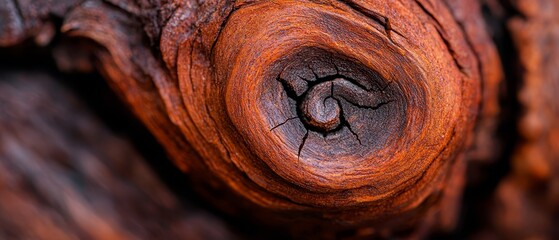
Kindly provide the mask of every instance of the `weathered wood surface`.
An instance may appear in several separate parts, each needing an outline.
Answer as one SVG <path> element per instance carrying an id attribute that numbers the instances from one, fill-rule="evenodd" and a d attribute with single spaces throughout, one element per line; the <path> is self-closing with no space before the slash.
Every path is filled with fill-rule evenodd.
<path id="1" fill-rule="evenodd" d="M 559 82 L 556 68 L 559 49 L 557 38 L 559 11 L 554 1 L 441 0 L 367 1 L 350 0 L 296 1 L 285 0 L 269 1 L 129 1 L 67 0 L 58 2 L 4 0 L 0 7 L 0 46 L 10 46 L 32 38 L 37 45 L 53 46 L 52 54 L 62 71 L 99 71 L 158 140 L 178 167 L 189 176 L 199 193 L 220 209 L 234 216 L 242 216 L 289 231 L 295 236 L 337 236 L 340 232 L 349 236 L 378 237 L 420 237 L 438 231 L 452 231 L 459 220 L 460 210 L 473 206 L 485 224 L 473 230 L 483 236 L 508 238 L 557 236 L 553 224 L 557 219 L 558 163 L 558 104 L 555 100 Z M 478 187 L 489 190 L 483 197 L 472 197 L 485 204 L 461 203 L 463 188 L 468 184 L 468 195 Z M 501 169 L 494 179 L 488 177 L 495 168 Z"/>

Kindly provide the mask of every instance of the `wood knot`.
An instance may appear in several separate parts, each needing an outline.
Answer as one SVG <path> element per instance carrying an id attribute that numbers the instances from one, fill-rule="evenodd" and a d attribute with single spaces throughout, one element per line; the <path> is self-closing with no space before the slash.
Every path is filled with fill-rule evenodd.
<path id="1" fill-rule="evenodd" d="M 216 174 L 216 181 L 243 198 L 250 207 L 257 205 L 272 212 L 287 212 L 285 216 L 300 216 L 307 218 L 316 213 L 316 222 L 330 223 L 332 219 L 345 219 L 351 225 L 375 222 L 427 209 L 431 198 L 436 200 L 439 186 L 445 182 L 447 173 L 464 147 L 475 120 L 479 94 L 479 79 L 470 79 L 460 71 L 465 66 L 454 64 L 454 48 L 449 51 L 448 46 L 468 46 L 464 39 L 441 40 L 437 32 L 425 28 L 421 18 L 405 18 L 415 14 L 390 15 L 392 23 L 407 24 L 390 24 L 386 12 L 374 12 L 382 8 L 381 1 L 333 1 L 323 4 L 305 1 L 259 1 L 241 6 L 220 21 L 208 25 L 207 29 L 189 37 L 180 44 L 178 56 L 168 55 L 168 59 L 177 59 L 178 93 L 180 97 L 171 101 L 182 104 L 175 110 L 183 114 L 172 117 L 200 158 L 188 161 L 209 174 Z M 451 23 L 444 26 L 455 32 L 457 24 Z M 406 12 L 417 8 L 399 8 Z M 470 55 L 463 55 L 473 62 Z"/>
<path id="2" fill-rule="evenodd" d="M 396 136 L 405 114 L 402 95 L 396 87 L 390 87 L 390 81 L 383 78 L 377 72 L 357 61 L 324 49 L 310 47 L 301 50 L 288 58 L 287 63 L 277 78 L 289 100 L 284 103 L 290 106 L 290 115 L 297 116 L 288 118 L 271 129 L 276 131 L 291 132 L 289 122 L 300 121 L 306 131 L 300 140 L 297 157 L 323 159 L 341 159 L 341 157 L 381 148 L 390 136 Z M 318 154 L 314 154 L 312 149 L 306 148 L 307 143 L 312 144 L 314 149 L 326 149 Z M 391 102 L 395 103 L 391 110 L 389 106 L 383 107 Z M 292 135 L 285 138 L 299 139 Z M 282 116 L 269 116 L 273 118 L 282 118 Z"/>
<path id="3" fill-rule="evenodd" d="M 339 100 L 333 95 L 333 81 L 319 83 L 308 91 L 298 107 L 299 110 L 302 114 L 303 123 L 310 128 L 320 132 L 327 133 L 338 129 L 341 125 L 343 116 Z"/>

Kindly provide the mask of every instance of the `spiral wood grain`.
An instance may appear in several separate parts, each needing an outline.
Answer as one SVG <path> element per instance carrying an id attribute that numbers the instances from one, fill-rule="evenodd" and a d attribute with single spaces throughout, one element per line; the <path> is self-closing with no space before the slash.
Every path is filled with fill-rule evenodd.
<path id="1" fill-rule="evenodd" d="M 101 71 L 163 145 L 178 166 L 191 177 L 199 191 L 219 207 L 238 215 L 247 215 L 276 224 L 291 221 L 346 228 L 372 226 L 376 229 L 404 229 L 437 225 L 448 228 L 454 221 L 464 179 L 465 161 L 463 154 L 472 138 L 476 122 L 495 116 L 496 86 L 500 77 L 494 48 L 484 30 L 477 1 L 453 0 L 357 1 L 296 1 L 286 0 L 264 1 L 192 1 L 172 1 L 167 4 L 149 6 L 121 5 L 119 10 L 104 3 L 89 2 L 72 11 L 65 20 L 62 30 L 68 36 L 92 39 L 104 48 L 95 53 Z M 142 15 L 140 8 L 159 9 L 158 18 Z M 148 46 L 159 43 L 155 54 Z M 138 19 L 129 19 L 127 14 L 136 15 Z"/>
<path id="2" fill-rule="evenodd" d="M 183 133 L 203 160 L 203 170 L 218 179 L 218 183 L 233 191 L 248 202 L 269 210 L 279 211 L 294 216 L 306 215 L 324 222 L 335 220 L 340 223 L 351 225 L 408 215 L 414 216 L 438 202 L 445 186 L 473 128 L 480 101 L 482 75 L 472 44 L 444 1 L 405 1 L 397 3 L 382 1 L 243 1 L 217 4 L 223 12 L 217 16 L 206 16 L 193 24 L 197 30 L 180 37 L 165 34 L 179 29 L 172 21 L 163 32 L 162 44 L 163 56 L 169 69 L 175 70 L 180 92 L 181 112 L 168 112 L 182 127 Z M 199 160 L 184 159 L 186 166 L 200 165 Z"/>

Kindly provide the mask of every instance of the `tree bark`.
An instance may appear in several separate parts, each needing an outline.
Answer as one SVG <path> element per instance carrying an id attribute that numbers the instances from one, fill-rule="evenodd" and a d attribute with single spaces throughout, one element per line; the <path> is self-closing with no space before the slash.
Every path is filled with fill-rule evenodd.
<path id="1" fill-rule="evenodd" d="M 53 47 L 52 54 L 61 71 L 99 71 L 135 114 L 158 140 L 177 167 L 189 177 L 198 193 L 223 212 L 236 217 L 248 217 L 252 222 L 288 231 L 294 236 L 341 237 L 424 237 L 437 232 L 451 232 L 458 225 L 462 203 L 464 188 L 473 189 L 491 173 L 486 168 L 505 166 L 484 201 L 492 201 L 485 207 L 476 208 L 488 223 L 477 230 L 480 235 L 506 238 L 558 236 L 552 225 L 557 218 L 559 135 L 558 124 L 559 108 L 554 100 L 559 84 L 555 68 L 559 52 L 556 37 L 558 5 L 552 1 L 442 0 L 364 1 L 352 0 L 291 1 L 215 0 L 204 1 L 90 0 L 40 1 L 4 0 L 0 10 L 0 46 L 11 46 L 32 38 L 37 45 Z"/>

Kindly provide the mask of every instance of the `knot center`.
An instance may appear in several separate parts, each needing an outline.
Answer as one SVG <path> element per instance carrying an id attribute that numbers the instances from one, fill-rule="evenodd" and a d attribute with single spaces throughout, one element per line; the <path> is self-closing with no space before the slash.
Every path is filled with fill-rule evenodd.
<path id="1" fill-rule="evenodd" d="M 341 124 L 342 113 L 340 104 L 338 100 L 333 97 L 333 81 L 328 81 L 317 84 L 308 91 L 300 105 L 300 110 L 303 116 L 303 121 L 316 130 L 325 133 L 332 131 L 339 127 Z"/>

